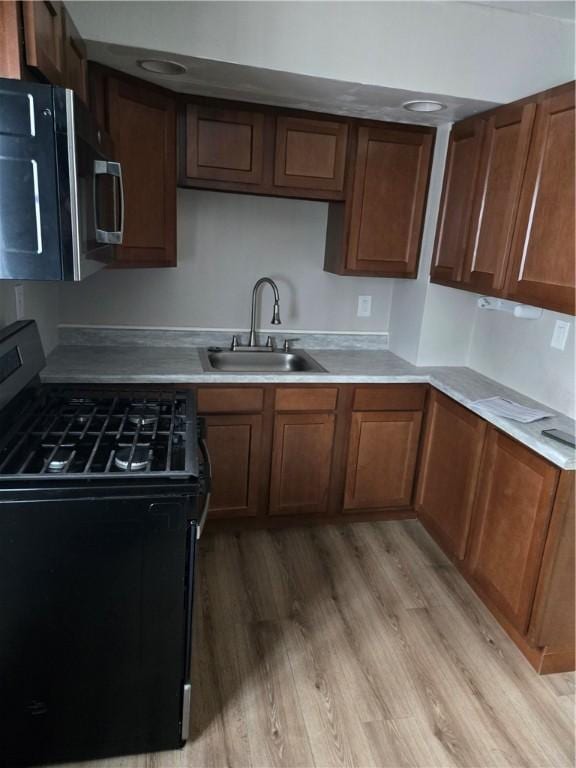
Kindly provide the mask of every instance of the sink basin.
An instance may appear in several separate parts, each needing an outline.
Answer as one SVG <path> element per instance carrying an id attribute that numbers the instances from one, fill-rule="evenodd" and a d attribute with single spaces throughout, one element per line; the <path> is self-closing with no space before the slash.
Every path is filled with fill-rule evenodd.
<path id="1" fill-rule="evenodd" d="M 326 372 L 326 370 L 307 353 L 302 350 L 292 350 L 288 352 L 278 351 L 239 351 L 207 349 L 200 349 L 199 354 L 205 372 L 217 371 L 227 373 L 243 372 L 264 373 L 291 373 Z"/>

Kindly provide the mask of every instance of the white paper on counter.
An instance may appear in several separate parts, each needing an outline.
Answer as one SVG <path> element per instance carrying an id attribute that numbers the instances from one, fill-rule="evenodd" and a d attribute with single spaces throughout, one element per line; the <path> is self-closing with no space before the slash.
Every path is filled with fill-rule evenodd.
<path id="1" fill-rule="evenodd" d="M 540 410 L 526 407 L 514 402 L 501 397 L 493 397 L 474 401 L 470 403 L 493 415 L 511 419 L 523 423 L 530 423 L 545 418 L 553 416 L 555 414 Z"/>

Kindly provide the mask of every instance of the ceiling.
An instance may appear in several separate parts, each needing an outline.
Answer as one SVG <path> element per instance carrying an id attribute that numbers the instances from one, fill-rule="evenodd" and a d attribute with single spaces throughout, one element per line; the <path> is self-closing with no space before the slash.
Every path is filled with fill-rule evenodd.
<path id="1" fill-rule="evenodd" d="M 489 6 L 498 9 L 524 14 L 543 16 L 569 22 L 574 23 L 576 19 L 576 2 L 572 0 L 516 0 L 506 1 L 478 0 L 474 2 L 470 0 L 470 4 Z"/>
<path id="2" fill-rule="evenodd" d="M 92 41 L 88 41 L 89 58 L 116 69 L 184 94 L 207 96 L 364 118 L 435 126 L 453 122 L 494 107 L 493 102 L 462 98 L 435 93 L 419 92 L 310 76 L 165 52 Z M 182 64 L 187 69 L 183 75 L 162 75 L 145 71 L 138 66 L 138 61 L 152 58 L 168 59 Z M 401 104 L 412 100 L 434 100 L 445 104 L 445 110 L 433 113 L 416 113 L 405 110 Z"/>

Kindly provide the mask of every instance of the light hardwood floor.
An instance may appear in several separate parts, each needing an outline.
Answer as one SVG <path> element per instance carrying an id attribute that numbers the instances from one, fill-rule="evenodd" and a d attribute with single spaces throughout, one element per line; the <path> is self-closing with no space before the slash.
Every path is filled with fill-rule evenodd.
<path id="1" fill-rule="evenodd" d="M 574 766 L 574 674 L 538 677 L 416 520 L 286 530 L 211 534 L 202 539 L 199 567 L 193 678 L 192 738 L 184 750 L 82 764 L 102 768 L 309 767 L 420 767 Z"/>

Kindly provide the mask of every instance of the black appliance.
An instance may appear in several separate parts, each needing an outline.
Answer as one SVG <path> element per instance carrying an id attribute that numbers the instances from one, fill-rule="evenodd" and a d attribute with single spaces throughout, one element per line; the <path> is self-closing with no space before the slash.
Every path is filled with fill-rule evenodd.
<path id="1" fill-rule="evenodd" d="M 194 399 L 190 392 L 95 390 L 41 385 L 38 375 L 45 361 L 35 322 L 25 320 L 0 331 L 0 766 L 21 766 L 181 748 L 188 735 L 191 689 L 189 676 L 195 551 L 208 509 L 210 477 L 209 460 L 197 418 Z"/>
<path id="2" fill-rule="evenodd" d="M 0 79 L 0 279 L 37 280 L 80 280 L 101 268 L 114 257 L 113 247 L 122 243 L 124 214 L 121 165 L 114 161 L 110 139 L 96 124 L 85 106 L 71 90 L 32 82 Z"/>

